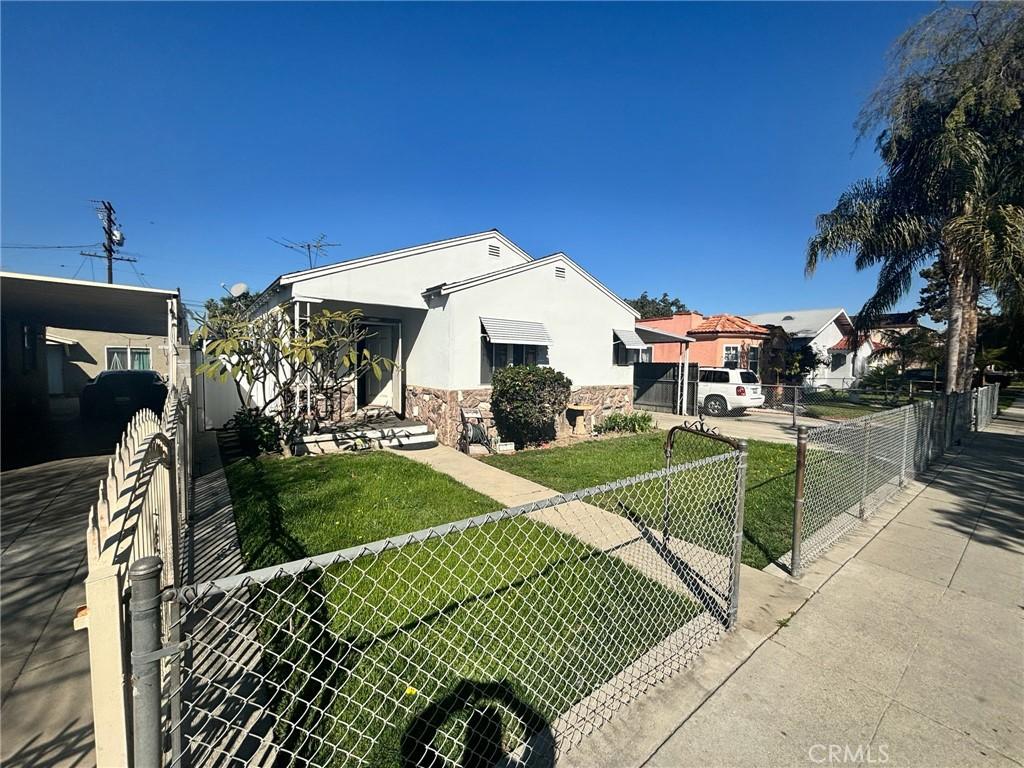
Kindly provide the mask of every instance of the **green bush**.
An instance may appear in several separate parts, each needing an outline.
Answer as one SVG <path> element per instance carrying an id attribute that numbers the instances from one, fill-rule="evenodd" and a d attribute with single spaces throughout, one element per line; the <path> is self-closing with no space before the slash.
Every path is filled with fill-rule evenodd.
<path id="1" fill-rule="evenodd" d="M 247 454 L 259 454 L 277 451 L 281 449 L 282 432 L 281 425 L 273 416 L 262 414 L 256 409 L 251 409 L 243 407 L 237 411 L 226 426 L 237 430 L 240 445 Z"/>
<path id="2" fill-rule="evenodd" d="M 517 447 L 545 442 L 555 437 L 557 419 L 562 415 L 569 401 L 572 382 L 561 372 L 548 367 L 530 366 L 513 366 L 496 369 L 492 378 L 491 406 L 497 428 L 503 439 L 514 442 Z"/>
<path id="3" fill-rule="evenodd" d="M 643 411 L 634 411 L 632 412 L 614 412 L 605 417 L 594 429 L 599 433 L 644 433 L 650 431 L 654 428 L 653 418 L 649 412 Z"/>

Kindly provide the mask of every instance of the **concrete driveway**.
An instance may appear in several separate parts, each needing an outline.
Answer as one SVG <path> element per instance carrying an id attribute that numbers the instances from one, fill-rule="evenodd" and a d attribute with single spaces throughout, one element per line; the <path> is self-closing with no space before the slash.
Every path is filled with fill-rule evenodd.
<path id="1" fill-rule="evenodd" d="M 81 424 L 77 417 L 77 400 L 55 400 L 50 424 L 39 428 L 46 439 L 26 440 L 25 449 L 13 458 L 15 464 L 31 464 L 0 473 L 2 575 L 0 579 L 0 694 L 0 762 L 5 766 L 81 766 L 94 764 L 87 633 L 72 630 L 75 607 L 84 604 L 86 518 L 121 425 Z"/>
<path id="2" fill-rule="evenodd" d="M 713 417 L 705 417 L 704 421 L 709 425 L 718 429 L 721 434 L 738 439 L 755 439 L 764 441 L 785 443 L 795 445 L 797 431 L 792 425 L 792 415 L 779 411 L 751 409 L 739 416 Z M 663 430 L 681 424 L 685 421 L 693 421 L 698 417 L 651 412 L 657 426 Z M 811 428 L 835 423 L 822 420 L 799 416 L 797 424 Z"/>

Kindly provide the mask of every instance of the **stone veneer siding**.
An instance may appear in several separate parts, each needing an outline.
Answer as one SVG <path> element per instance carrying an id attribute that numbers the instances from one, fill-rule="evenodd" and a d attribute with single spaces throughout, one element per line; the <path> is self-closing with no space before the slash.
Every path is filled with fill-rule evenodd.
<path id="1" fill-rule="evenodd" d="M 450 390 L 410 385 L 406 385 L 405 396 L 405 416 L 420 420 L 428 425 L 442 444 L 457 447 L 461 429 L 461 408 L 480 408 L 485 411 L 490 411 L 490 387 L 472 389 Z M 599 405 L 589 416 L 596 425 L 610 412 L 633 410 L 633 389 L 631 385 L 592 385 L 574 388 L 570 396 L 570 405 Z M 556 425 L 559 432 L 572 428 L 563 416 Z"/>

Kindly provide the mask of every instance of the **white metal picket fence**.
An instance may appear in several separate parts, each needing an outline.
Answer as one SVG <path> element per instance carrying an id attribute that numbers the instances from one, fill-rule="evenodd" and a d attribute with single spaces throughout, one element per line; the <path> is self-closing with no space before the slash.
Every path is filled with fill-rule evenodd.
<path id="1" fill-rule="evenodd" d="M 158 555 L 163 565 L 156 576 L 162 586 L 179 585 L 181 568 L 180 533 L 186 523 L 191 483 L 192 449 L 191 409 L 187 387 L 180 393 L 175 389 L 170 390 L 160 417 L 147 409 L 133 415 L 108 464 L 107 475 L 100 483 L 96 502 L 90 507 L 86 534 L 88 573 L 85 584 L 86 610 L 74 620 L 76 629 L 88 629 L 96 761 L 100 765 L 130 765 L 131 759 L 130 739 L 132 716 L 132 700 L 128 683 L 131 673 L 130 619 L 127 602 L 129 565 L 141 558 Z M 168 621 L 173 618 L 170 606 L 164 609 Z"/>

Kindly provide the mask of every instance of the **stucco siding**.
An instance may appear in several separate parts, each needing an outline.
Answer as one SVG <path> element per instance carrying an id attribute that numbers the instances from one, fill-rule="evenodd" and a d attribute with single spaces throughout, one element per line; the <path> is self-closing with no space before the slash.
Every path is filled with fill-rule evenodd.
<path id="1" fill-rule="evenodd" d="M 495 271 L 524 263 L 524 258 L 495 236 L 482 238 L 471 242 L 442 247 L 416 254 L 305 279 L 293 285 L 293 295 L 313 297 L 335 297 L 358 303 L 382 304 L 417 309 L 426 306 L 421 294 L 426 288 L 443 283 L 451 283 L 473 276 Z M 492 255 L 491 246 L 497 246 L 499 256 Z"/>
<path id="2" fill-rule="evenodd" d="M 480 316 L 544 323 L 551 337 L 547 362 L 550 366 L 563 372 L 577 385 L 632 385 L 633 366 L 616 366 L 613 360 L 613 328 L 629 329 L 634 327 L 635 316 L 626 308 L 597 288 L 565 262 L 557 261 L 507 277 L 451 294 L 447 298 L 447 309 L 451 314 L 451 378 L 448 388 L 468 388 L 481 386 L 482 353 Z M 558 265 L 565 268 L 565 278 L 555 276 Z"/>

